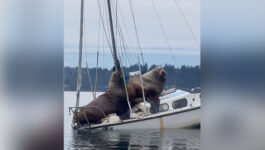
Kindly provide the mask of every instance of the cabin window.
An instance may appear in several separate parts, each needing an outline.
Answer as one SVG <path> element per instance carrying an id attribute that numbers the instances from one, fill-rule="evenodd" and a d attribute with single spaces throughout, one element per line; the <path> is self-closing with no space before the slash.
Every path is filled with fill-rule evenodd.
<path id="1" fill-rule="evenodd" d="M 181 100 L 177 100 L 172 103 L 172 107 L 175 109 L 182 108 L 182 107 L 186 107 L 187 105 L 187 99 L 179 99 Z"/>
<path id="2" fill-rule="evenodd" d="M 161 104 L 159 107 L 159 112 L 167 111 L 169 109 L 169 105 L 165 103 L 166 104 Z"/>

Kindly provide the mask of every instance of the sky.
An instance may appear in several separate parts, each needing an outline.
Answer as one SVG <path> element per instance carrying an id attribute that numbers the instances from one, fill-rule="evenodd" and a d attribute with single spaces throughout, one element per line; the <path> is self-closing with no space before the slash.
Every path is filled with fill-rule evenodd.
<path id="1" fill-rule="evenodd" d="M 191 66 L 200 65 L 200 48 L 196 43 L 177 6 L 173 0 L 153 0 L 169 43 L 168 45 L 152 5 L 152 0 L 131 0 L 133 5 L 134 15 L 142 51 L 145 63 L 158 65 L 171 64 L 177 67 L 184 65 L 189 65 Z M 103 30 L 102 22 L 99 23 L 100 17 L 97 0 L 85 0 L 84 23 L 84 40 L 83 65 L 88 62 L 89 67 L 96 67 L 96 51 L 99 50 L 99 66 L 105 68 L 111 68 L 113 65 L 112 55 L 108 46 L 105 34 Z M 65 0 L 64 7 L 64 65 L 73 67 L 78 65 L 78 52 L 80 20 L 80 0 Z M 116 34 L 116 42 L 119 54 L 122 60 L 122 65 L 128 66 L 138 62 L 139 51 L 134 26 L 132 14 L 130 10 L 130 5 L 129 0 L 118 0 L 118 10 L 117 12 L 122 33 L 128 48 L 125 52 L 121 53 L 120 42 L 119 38 Z M 200 41 L 200 0 L 176 0 L 197 41 Z M 105 29 L 108 30 L 109 26 L 104 12 L 106 11 L 103 3 L 107 0 L 98 0 L 101 5 L 101 12 L 103 15 Z M 115 12 L 112 13 L 115 17 Z"/>

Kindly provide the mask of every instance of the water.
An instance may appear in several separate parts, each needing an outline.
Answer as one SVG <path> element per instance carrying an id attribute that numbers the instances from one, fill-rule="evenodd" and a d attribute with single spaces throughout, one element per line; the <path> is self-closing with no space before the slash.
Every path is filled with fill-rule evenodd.
<path id="1" fill-rule="evenodd" d="M 116 149 L 128 149 L 132 150 L 145 149 L 151 149 L 180 150 L 198 150 L 200 146 L 200 130 L 196 129 L 175 129 L 153 130 L 154 129 L 146 130 L 123 130 L 115 131 L 92 130 L 93 131 L 81 130 L 77 131 L 71 129 L 71 123 L 72 115 L 69 115 L 68 108 L 70 106 L 74 106 L 76 98 L 75 92 L 64 92 L 65 99 L 64 106 L 65 107 L 64 120 L 64 145 L 65 149 L 109 149 L 107 150 Z M 92 94 L 89 92 L 82 92 L 80 99 L 80 104 L 83 105 L 88 103 L 92 98 Z M 102 93 L 97 93 L 98 95 Z"/>

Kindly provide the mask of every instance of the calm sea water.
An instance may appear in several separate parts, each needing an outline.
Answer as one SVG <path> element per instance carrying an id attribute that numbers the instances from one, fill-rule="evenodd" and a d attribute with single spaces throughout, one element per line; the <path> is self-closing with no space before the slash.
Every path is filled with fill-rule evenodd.
<path id="1" fill-rule="evenodd" d="M 128 149 L 132 150 L 145 149 L 154 149 L 177 150 L 198 150 L 200 146 L 200 129 L 175 129 L 153 130 L 154 129 L 146 130 L 129 130 L 111 131 L 95 130 L 91 131 L 83 130 L 76 131 L 71 129 L 71 123 L 72 115 L 69 115 L 68 106 L 74 106 L 76 98 L 75 92 L 64 92 L 64 106 L 65 110 L 64 115 L 64 149 L 112 149 Z M 89 92 L 81 92 L 80 104 L 83 105 L 88 103 L 92 98 L 92 94 Z M 103 93 L 97 93 L 98 96 Z"/>

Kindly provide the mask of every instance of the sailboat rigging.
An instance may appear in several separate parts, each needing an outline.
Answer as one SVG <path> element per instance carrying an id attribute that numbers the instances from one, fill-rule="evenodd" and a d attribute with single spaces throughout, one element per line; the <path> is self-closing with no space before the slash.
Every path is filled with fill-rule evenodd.
<path id="1" fill-rule="evenodd" d="M 163 88 L 159 92 L 155 91 L 160 97 L 153 100 L 157 100 L 164 99 L 159 106 L 159 110 L 155 113 L 150 113 L 150 103 L 148 106 L 146 101 L 150 102 L 150 98 L 152 98 L 151 93 L 146 86 L 146 81 L 151 83 L 155 86 L 164 86 L 166 73 L 161 67 L 155 68 L 156 72 L 155 79 L 151 77 L 154 73 L 153 70 L 143 75 L 141 68 L 141 60 L 143 65 L 144 65 L 143 55 L 135 20 L 132 2 L 129 0 L 131 13 L 132 13 L 134 29 L 136 36 L 137 43 L 140 54 L 138 57 L 138 63 L 139 71 L 132 77 L 135 81 L 139 81 L 139 85 L 141 90 L 140 99 L 143 99 L 142 102 L 132 108 L 130 98 L 123 68 L 123 63 L 117 53 L 117 44 L 116 38 L 119 37 L 121 41 L 121 50 L 127 48 L 124 38 L 122 34 L 120 24 L 118 18 L 118 3 L 116 0 L 116 27 L 117 29 L 114 33 L 114 29 L 111 0 L 107 0 L 107 10 L 111 44 L 109 41 L 103 20 L 103 16 L 100 9 L 101 9 L 99 1 L 98 2 L 100 17 L 102 24 L 113 58 L 115 70 L 113 70 L 113 76 L 119 72 L 122 72 L 122 78 L 126 95 L 127 107 L 129 107 L 130 117 L 125 120 L 121 120 L 118 116 L 114 120 L 109 111 L 106 115 L 104 109 L 97 106 L 87 106 L 79 107 L 80 97 L 80 93 L 82 85 L 82 53 L 83 43 L 84 21 L 84 0 L 81 0 L 80 25 L 79 50 L 78 65 L 78 75 L 76 93 L 76 107 L 69 107 L 69 111 L 73 111 L 73 120 L 72 125 L 74 129 L 79 128 L 95 129 L 98 128 L 108 129 L 112 128 L 118 129 L 141 128 L 182 128 L 196 126 L 200 123 L 199 113 L 200 109 L 200 93 L 193 93 L 174 89 L 166 92 L 162 92 Z M 91 124 L 88 118 L 85 108 L 90 108 L 99 111 L 104 118 L 100 120 L 101 123 Z M 84 113 L 86 125 L 81 124 L 77 118 L 80 113 Z M 93 91 L 90 75 L 88 74 L 94 98 L 96 101 L 96 96 L 97 72 L 96 77 L 95 87 Z M 175 107 L 176 103 L 183 100 L 183 97 L 186 101 L 186 105 Z M 157 123 L 159 119 L 167 121 L 168 122 L 163 123 L 163 127 Z M 139 112 L 136 116 L 136 110 L 138 111 L 142 109 L 144 113 L 143 117 Z M 161 84 L 156 85 L 154 80 L 159 80 Z M 98 57 L 99 53 L 97 50 L 97 70 L 98 68 Z M 89 73 L 87 61 L 86 63 L 87 71 Z M 152 80 L 147 80 L 148 76 L 152 78 Z M 141 108 L 141 104 L 143 104 L 144 109 Z M 146 88 L 148 93 L 146 98 Z M 115 33 L 118 35 L 115 39 Z M 83 108 L 83 112 L 79 111 Z M 139 100 L 139 97 L 135 98 Z M 112 100 L 108 101 L 112 103 Z M 156 13 L 158 17 L 157 11 Z M 162 26 L 161 21 L 160 24 Z M 165 32 L 164 35 L 166 37 Z"/>

